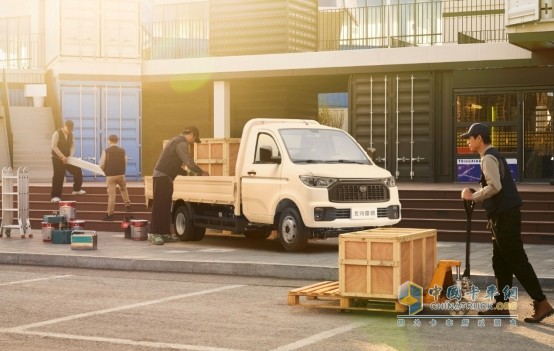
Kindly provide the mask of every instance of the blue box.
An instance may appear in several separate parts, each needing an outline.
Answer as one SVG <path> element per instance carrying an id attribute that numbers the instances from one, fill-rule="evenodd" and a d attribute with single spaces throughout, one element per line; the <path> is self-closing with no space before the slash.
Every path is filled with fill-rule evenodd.
<path id="1" fill-rule="evenodd" d="M 67 229 L 65 230 L 52 230 L 52 244 L 71 244 L 71 236 L 72 230 Z"/>

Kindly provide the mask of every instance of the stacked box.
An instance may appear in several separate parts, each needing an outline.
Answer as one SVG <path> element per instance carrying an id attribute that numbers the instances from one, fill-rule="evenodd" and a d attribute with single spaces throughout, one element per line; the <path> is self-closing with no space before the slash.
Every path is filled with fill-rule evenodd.
<path id="1" fill-rule="evenodd" d="M 71 238 L 72 230 L 68 229 L 63 229 L 59 230 L 52 230 L 52 244 L 70 244 L 71 242 Z"/>
<path id="2" fill-rule="evenodd" d="M 76 230 L 72 232 L 71 239 L 71 250 L 97 250 L 97 235 L 95 231 L 88 231 Z"/>
<path id="3" fill-rule="evenodd" d="M 391 228 L 381 228 L 339 235 L 339 291 L 342 296 L 371 298 L 398 299 L 398 289 L 404 282 L 410 281 L 424 288 L 428 287 L 435 269 L 436 255 L 436 229 Z"/>
<path id="4" fill-rule="evenodd" d="M 43 222 L 53 224 L 65 225 L 67 223 L 67 219 L 65 216 L 61 215 L 44 215 L 43 218 Z"/>

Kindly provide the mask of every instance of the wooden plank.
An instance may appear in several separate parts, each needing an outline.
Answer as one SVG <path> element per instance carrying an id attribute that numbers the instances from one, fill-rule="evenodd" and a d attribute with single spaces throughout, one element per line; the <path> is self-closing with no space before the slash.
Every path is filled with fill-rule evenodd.
<path id="1" fill-rule="evenodd" d="M 305 290 L 320 286 L 329 283 L 334 283 L 330 281 L 325 281 L 323 282 L 314 283 L 314 284 L 303 287 L 290 290 L 289 293 L 293 293 L 305 291 Z"/>
<path id="2" fill-rule="evenodd" d="M 320 283 L 316 283 L 308 286 L 290 290 L 287 299 L 288 305 L 295 305 L 304 307 L 330 309 L 348 310 L 389 312 L 402 313 L 406 313 L 406 306 L 401 305 L 397 300 L 385 298 L 377 299 L 373 299 L 354 297 L 350 297 L 340 296 L 338 288 L 339 282 L 333 282 L 325 281 Z"/>

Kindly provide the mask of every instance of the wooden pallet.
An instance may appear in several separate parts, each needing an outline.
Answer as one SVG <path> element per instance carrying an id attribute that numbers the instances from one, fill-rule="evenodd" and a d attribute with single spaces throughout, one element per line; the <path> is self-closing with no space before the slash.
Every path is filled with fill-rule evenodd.
<path id="1" fill-rule="evenodd" d="M 357 297 L 349 297 L 341 296 L 339 290 L 339 281 L 325 281 L 299 288 L 290 290 L 288 294 L 288 304 L 309 307 L 324 308 L 346 310 L 369 311 L 374 311 L 404 313 L 407 311 L 407 307 L 394 300 L 386 299 L 365 298 Z"/>

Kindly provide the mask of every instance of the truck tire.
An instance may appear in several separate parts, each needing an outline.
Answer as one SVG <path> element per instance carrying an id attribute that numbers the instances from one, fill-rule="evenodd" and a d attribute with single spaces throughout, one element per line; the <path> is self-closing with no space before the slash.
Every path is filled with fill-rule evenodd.
<path id="1" fill-rule="evenodd" d="M 206 228 L 194 226 L 193 221 L 192 215 L 186 205 L 181 205 L 176 209 L 174 217 L 174 223 L 176 234 L 180 239 L 182 241 L 199 241 L 203 239 L 205 235 Z"/>
<path id="2" fill-rule="evenodd" d="M 279 239 L 283 247 L 289 252 L 300 251 L 306 248 L 309 238 L 309 233 L 302 220 L 301 216 L 296 208 L 287 208 L 282 213 L 279 220 L 278 233 Z"/>
<path id="3" fill-rule="evenodd" d="M 246 238 L 253 240 L 261 240 L 266 239 L 271 236 L 272 232 L 272 228 L 256 228 L 258 229 L 253 229 L 245 231 L 243 234 Z"/>

